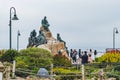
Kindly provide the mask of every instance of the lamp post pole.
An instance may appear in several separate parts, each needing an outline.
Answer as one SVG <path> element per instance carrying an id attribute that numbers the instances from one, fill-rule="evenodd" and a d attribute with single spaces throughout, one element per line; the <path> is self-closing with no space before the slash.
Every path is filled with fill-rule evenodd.
<path id="1" fill-rule="evenodd" d="M 18 29 L 17 36 L 17 52 L 19 49 L 19 41 L 20 31 Z"/>
<path id="2" fill-rule="evenodd" d="M 118 34 L 118 30 L 115 26 L 115 28 L 113 28 L 113 49 L 115 49 L 115 33 Z"/>
<path id="3" fill-rule="evenodd" d="M 12 47 L 12 32 L 11 34 L 12 30 L 11 28 L 12 26 L 12 20 L 18 20 L 17 16 L 16 15 L 16 9 L 13 7 L 11 7 L 10 10 L 10 17 L 9 24 L 10 32 L 9 30 L 10 34 L 9 32 L 10 37 L 9 40 L 10 41 L 9 46 L 10 51 Z M 14 15 L 12 19 L 12 16 L 12 8 L 14 12 Z"/>

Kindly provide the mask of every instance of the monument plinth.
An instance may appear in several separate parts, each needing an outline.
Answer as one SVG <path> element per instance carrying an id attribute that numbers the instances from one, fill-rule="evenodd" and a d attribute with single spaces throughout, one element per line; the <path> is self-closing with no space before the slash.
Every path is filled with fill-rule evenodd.
<path id="1" fill-rule="evenodd" d="M 48 31 L 47 32 L 43 26 L 41 26 L 40 29 L 41 32 L 42 30 L 46 38 L 51 38 L 52 36 L 51 32 L 49 31 L 51 30 Z"/>

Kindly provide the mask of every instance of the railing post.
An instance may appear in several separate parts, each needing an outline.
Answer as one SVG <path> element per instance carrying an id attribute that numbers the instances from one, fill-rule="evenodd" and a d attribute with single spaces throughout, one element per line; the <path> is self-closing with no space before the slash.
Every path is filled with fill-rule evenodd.
<path id="1" fill-rule="evenodd" d="M 10 66 L 8 66 L 6 72 L 6 80 L 10 80 Z"/>
<path id="2" fill-rule="evenodd" d="M 16 63 L 14 59 L 13 64 L 12 74 L 12 78 L 15 78 L 15 65 Z"/>
<path id="3" fill-rule="evenodd" d="M 0 61 L 0 80 L 3 80 L 3 75 L 4 67 L 2 63 Z"/>
<path id="4" fill-rule="evenodd" d="M 82 80 L 85 80 L 85 76 L 84 69 L 84 65 L 82 63 Z"/>
<path id="5" fill-rule="evenodd" d="M 50 76 L 50 80 L 53 80 L 53 64 L 51 64 L 51 69 Z"/>

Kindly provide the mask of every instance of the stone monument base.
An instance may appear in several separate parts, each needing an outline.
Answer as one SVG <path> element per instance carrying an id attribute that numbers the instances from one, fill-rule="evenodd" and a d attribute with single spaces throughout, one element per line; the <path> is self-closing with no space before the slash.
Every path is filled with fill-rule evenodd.
<path id="1" fill-rule="evenodd" d="M 48 50 L 49 51 L 54 55 L 58 54 L 58 53 L 60 50 L 63 56 L 64 54 L 67 58 L 67 54 L 66 51 L 64 47 L 64 43 L 62 42 L 51 42 L 50 44 L 50 42 L 46 44 L 39 45 L 38 48 L 42 48 Z"/>
<path id="2" fill-rule="evenodd" d="M 59 54 L 58 53 L 60 50 L 63 56 L 64 54 L 67 58 L 68 54 L 67 56 L 65 45 L 64 42 L 60 42 L 56 40 L 58 39 L 55 39 L 52 35 L 51 31 L 49 30 L 47 31 L 42 25 L 40 28 L 40 32 L 41 31 L 44 33 L 45 37 L 47 40 L 47 44 L 43 44 L 38 46 L 40 48 L 46 49 L 50 51 L 52 54 L 53 52 L 53 55 Z"/>

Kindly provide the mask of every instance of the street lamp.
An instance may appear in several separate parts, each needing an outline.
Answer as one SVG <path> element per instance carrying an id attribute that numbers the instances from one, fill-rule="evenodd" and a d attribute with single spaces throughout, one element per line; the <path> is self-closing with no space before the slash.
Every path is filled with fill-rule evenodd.
<path id="1" fill-rule="evenodd" d="M 115 34 L 118 34 L 118 30 L 115 26 L 115 28 L 113 28 L 113 49 L 115 49 Z"/>
<path id="2" fill-rule="evenodd" d="M 11 7 L 10 10 L 10 18 L 9 23 L 10 31 L 9 35 L 10 33 L 10 40 L 9 47 L 10 51 L 12 47 L 12 37 L 11 39 L 12 35 L 11 32 L 12 20 L 18 20 L 16 13 L 16 9 L 13 7 Z M 13 18 L 11 17 L 12 15 L 12 8 L 14 12 L 14 14 Z"/>
<path id="3" fill-rule="evenodd" d="M 17 52 L 19 49 L 19 36 L 21 35 L 19 30 L 18 29 L 17 36 Z"/>

